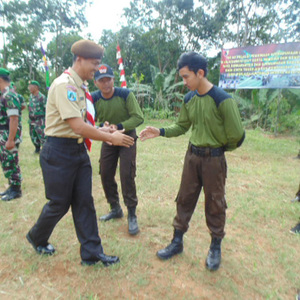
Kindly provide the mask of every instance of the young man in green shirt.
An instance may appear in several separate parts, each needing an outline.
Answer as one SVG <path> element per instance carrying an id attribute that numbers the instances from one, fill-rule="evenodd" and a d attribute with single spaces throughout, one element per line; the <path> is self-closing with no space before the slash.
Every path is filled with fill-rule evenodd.
<path id="1" fill-rule="evenodd" d="M 219 269 L 221 258 L 221 242 L 225 234 L 224 230 L 226 217 L 225 182 L 227 171 L 226 159 L 223 151 L 231 151 L 242 145 L 245 135 L 237 105 L 230 95 L 207 80 L 207 60 L 196 52 L 188 52 L 181 55 L 178 61 L 178 70 L 186 86 L 190 91 L 185 97 L 177 122 L 169 127 L 159 129 L 154 127 L 148 127 L 139 134 L 142 141 L 160 136 L 173 137 L 186 133 L 191 126 L 191 136 L 185 158 L 180 188 L 176 199 L 177 207 L 177 214 L 173 220 L 174 234 L 171 244 L 156 253 L 160 259 L 168 259 L 183 251 L 183 235 L 188 229 L 188 225 L 196 206 L 202 187 L 205 194 L 205 212 L 206 222 L 211 234 L 211 243 L 206 262 L 206 268 L 212 271 Z"/>
<path id="2" fill-rule="evenodd" d="M 135 236 L 139 231 L 136 214 L 136 207 L 138 203 L 138 199 L 136 193 L 135 177 L 136 173 L 136 127 L 143 123 L 143 114 L 137 101 L 134 95 L 129 89 L 114 87 L 114 76 L 113 71 L 109 65 L 101 64 L 94 77 L 95 83 L 99 90 L 92 93 L 96 114 L 96 119 L 101 126 L 109 124 L 112 131 L 125 129 L 125 134 L 133 137 L 135 141 L 134 145 L 129 148 L 110 145 L 104 142 L 102 145 L 100 159 L 100 174 L 103 187 L 108 202 L 112 210 L 106 215 L 99 218 L 104 221 L 123 217 L 123 212 L 119 202 L 119 198 L 116 180 L 115 179 L 117 165 L 120 157 L 120 175 L 123 198 L 128 210 L 128 233 Z"/>

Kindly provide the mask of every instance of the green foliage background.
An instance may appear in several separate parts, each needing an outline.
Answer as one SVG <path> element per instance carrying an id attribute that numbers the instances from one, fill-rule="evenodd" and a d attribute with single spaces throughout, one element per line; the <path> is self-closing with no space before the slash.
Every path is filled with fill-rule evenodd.
<path id="1" fill-rule="evenodd" d="M 117 85 L 119 81 L 118 66 L 116 58 L 116 45 L 120 45 L 122 52 L 128 86 L 134 91 L 145 114 L 153 118 L 176 118 L 186 90 L 176 72 L 176 62 L 181 53 L 192 50 L 200 52 L 207 56 L 209 67 L 208 79 L 218 86 L 221 54 L 220 50 L 215 56 L 211 57 L 211 49 L 221 49 L 225 43 L 232 43 L 234 47 L 275 43 L 295 42 L 300 40 L 300 2 L 296 0 L 178 0 L 133 0 L 124 10 L 125 25 L 117 32 L 110 30 L 103 30 L 99 43 L 105 47 L 105 55 L 102 61 L 114 67 Z M 11 79 L 16 82 L 18 92 L 28 99 L 27 81 L 34 79 L 42 83 L 42 92 L 46 95 L 45 76 L 40 45 L 45 39 L 46 35 L 53 38 L 45 47 L 50 69 L 50 79 L 53 80 L 72 64 L 71 45 L 77 40 L 90 37 L 82 36 L 81 29 L 88 24 L 84 12 L 89 2 L 85 0 L 48 0 L 42 1 L 32 0 L 24 1 L 14 0 L 10 1 L 0 0 L 0 28 L 5 46 L 0 51 L 0 66 L 11 69 Z M 243 90 L 231 91 L 238 104 L 246 125 L 252 128 L 259 127 L 277 134 L 285 132 L 300 134 L 300 98 L 298 90 L 283 90 Z M 91 80 L 90 85 L 91 92 L 96 88 Z"/>

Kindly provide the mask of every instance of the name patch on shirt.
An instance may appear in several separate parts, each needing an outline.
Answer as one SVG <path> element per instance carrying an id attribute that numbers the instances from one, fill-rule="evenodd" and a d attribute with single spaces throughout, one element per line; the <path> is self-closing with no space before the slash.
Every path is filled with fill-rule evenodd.
<path id="1" fill-rule="evenodd" d="M 67 92 L 67 96 L 69 100 L 73 102 L 74 101 L 76 101 L 77 97 L 77 96 L 76 92 L 68 90 Z"/>

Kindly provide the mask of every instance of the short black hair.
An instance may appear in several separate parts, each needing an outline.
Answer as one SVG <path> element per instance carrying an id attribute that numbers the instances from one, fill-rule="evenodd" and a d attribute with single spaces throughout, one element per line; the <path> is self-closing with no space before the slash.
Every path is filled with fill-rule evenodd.
<path id="1" fill-rule="evenodd" d="M 9 82 L 10 82 L 10 80 L 9 76 L 7 76 L 3 75 L 5 76 L 0 76 L 0 79 L 1 77 L 4 81 Z"/>
<path id="2" fill-rule="evenodd" d="M 74 54 L 73 55 L 73 64 L 75 62 L 78 56 Z"/>
<path id="3" fill-rule="evenodd" d="M 204 76 L 206 77 L 208 71 L 207 68 L 207 62 L 206 58 L 198 53 L 191 51 L 192 52 L 187 52 L 182 54 L 179 58 L 177 64 L 177 68 L 178 72 L 181 68 L 188 67 L 189 70 L 194 72 L 196 74 L 200 68 L 201 69 L 204 71 Z"/>

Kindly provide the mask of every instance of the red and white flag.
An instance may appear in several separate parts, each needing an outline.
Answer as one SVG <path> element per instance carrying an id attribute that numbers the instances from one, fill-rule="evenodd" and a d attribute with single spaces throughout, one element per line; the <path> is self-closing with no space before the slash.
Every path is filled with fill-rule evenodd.
<path id="1" fill-rule="evenodd" d="M 117 45 L 117 50 L 116 59 L 117 57 L 120 73 L 120 77 L 121 87 L 123 88 L 127 88 L 127 85 L 125 77 L 125 72 L 123 62 L 123 60 L 121 56 L 121 50 L 119 45 Z"/>

